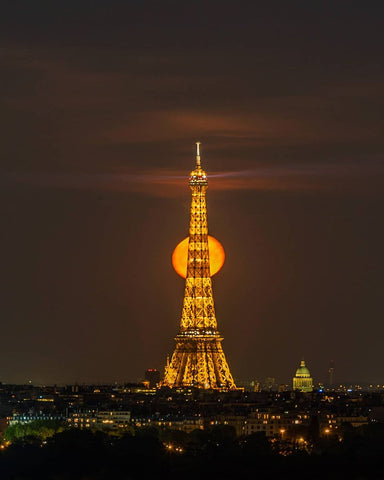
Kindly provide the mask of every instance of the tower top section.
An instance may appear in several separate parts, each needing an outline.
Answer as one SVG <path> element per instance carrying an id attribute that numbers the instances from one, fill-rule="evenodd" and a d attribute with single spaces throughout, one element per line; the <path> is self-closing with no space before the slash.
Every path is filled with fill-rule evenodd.
<path id="1" fill-rule="evenodd" d="M 196 164 L 195 169 L 191 172 L 189 181 L 189 185 L 192 187 L 206 186 L 208 185 L 206 172 L 202 170 L 201 163 L 200 148 L 201 142 L 196 142 Z"/>

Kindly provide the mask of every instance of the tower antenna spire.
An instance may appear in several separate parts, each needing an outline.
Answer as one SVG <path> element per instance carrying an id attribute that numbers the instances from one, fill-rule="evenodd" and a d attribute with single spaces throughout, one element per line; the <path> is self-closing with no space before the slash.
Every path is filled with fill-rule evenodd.
<path id="1" fill-rule="evenodd" d="M 200 148 L 201 142 L 196 142 L 197 151 L 196 154 L 196 165 L 197 167 L 201 167 L 201 161 L 200 152 Z"/>

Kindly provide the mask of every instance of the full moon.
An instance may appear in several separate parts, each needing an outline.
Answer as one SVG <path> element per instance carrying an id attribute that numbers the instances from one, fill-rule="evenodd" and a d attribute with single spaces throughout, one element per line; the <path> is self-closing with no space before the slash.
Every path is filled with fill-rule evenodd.
<path id="1" fill-rule="evenodd" d="M 210 265 L 210 272 L 212 276 L 218 272 L 222 267 L 224 263 L 225 259 L 225 253 L 224 249 L 222 245 L 218 240 L 211 236 L 208 236 L 209 255 Z M 175 249 L 172 255 L 172 264 L 177 274 L 186 279 L 187 266 L 188 252 L 188 245 L 189 237 L 187 237 L 178 244 Z"/>

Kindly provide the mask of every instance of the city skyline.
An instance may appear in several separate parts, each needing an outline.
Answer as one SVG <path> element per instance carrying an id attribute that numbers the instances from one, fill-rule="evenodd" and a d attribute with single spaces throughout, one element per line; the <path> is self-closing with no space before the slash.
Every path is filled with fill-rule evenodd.
<path id="1" fill-rule="evenodd" d="M 380 6 L 375 6 L 282 3 L 279 8 L 249 4 L 242 9 L 212 2 L 178 6 L 117 2 L 112 6 L 71 1 L 49 5 L 38 2 L 7 2 L 0 20 L 2 131 L 0 191 L 3 228 L 0 246 L 2 257 L 2 347 L 0 351 L 0 382 L 50 384 L 138 380 L 148 367 L 162 370 L 179 324 L 184 282 L 173 270 L 170 257 L 175 246 L 186 237 L 190 197 L 185 180 L 196 138 L 204 144 L 204 166 L 210 178 L 209 215 L 210 233 L 223 244 L 227 260 L 215 279 L 215 303 L 221 331 L 225 333 L 225 350 L 235 380 L 274 378 L 289 384 L 302 356 L 307 360 L 315 384 L 328 378 L 331 358 L 335 361 L 335 382 L 360 381 L 384 384 L 381 343 L 383 338 L 382 275 L 384 265 L 382 208 L 384 197 L 383 134 L 384 97 Z"/>

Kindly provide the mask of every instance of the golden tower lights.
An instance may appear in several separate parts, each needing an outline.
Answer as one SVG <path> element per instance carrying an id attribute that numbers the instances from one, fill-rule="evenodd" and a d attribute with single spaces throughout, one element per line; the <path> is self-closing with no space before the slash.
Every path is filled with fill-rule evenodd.
<path id="1" fill-rule="evenodd" d="M 166 365 L 165 374 L 161 386 L 175 387 L 179 388 L 192 387 L 207 389 L 234 390 L 236 386 L 229 369 L 221 344 L 223 339 L 218 332 L 215 314 L 209 258 L 206 195 L 208 185 L 206 173 L 201 169 L 200 148 L 200 142 L 197 142 L 196 166 L 190 175 L 189 183 L 192 193 L 189 234 L 187 271 L 185 283 L 185 289 L 181 321 L 179 334 L 175 337 L 176 347 L 170 362 Z"/>

